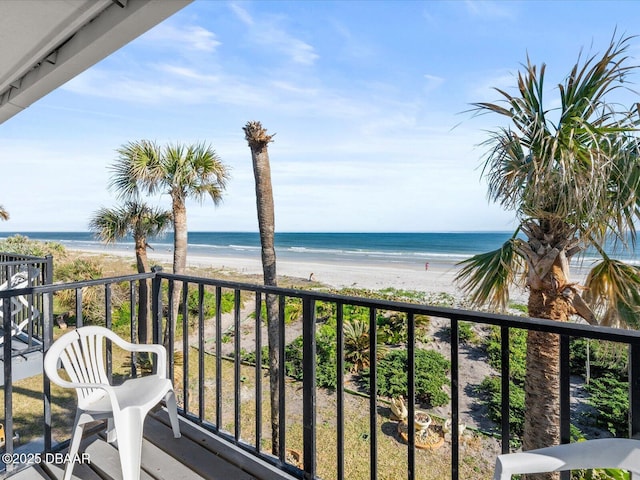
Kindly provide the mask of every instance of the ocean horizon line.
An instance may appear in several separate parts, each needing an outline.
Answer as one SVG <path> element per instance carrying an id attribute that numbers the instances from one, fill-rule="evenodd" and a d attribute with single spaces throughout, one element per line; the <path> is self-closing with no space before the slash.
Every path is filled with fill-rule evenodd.
<path id="1" fill-rule="evenodd" d="M 304 231 L 284 230 L 282 231 L 276 231 L 275 234 L 372 234 L 508 234 L 513 235 L 513 230 L 418 230 L 414 231 L 408 230 L 388 231 L 364 230 L 360 231 L 356 230 L 352 231 L 333 231 L 329 230 L 315 231 Z M 93 233 L 89 230 L 48 230 L 8 230 L 6 231 L 0 230 L 0 236 L 9 235 L 27 235 L 31 233 L 40 234 L 50 234 L 61 233 L 65 234 L 78 233 L 88 234 Z M 189 230 L 188 233 L 242 233 L 259 234 L 259 230 Z M 165 234 L 171 234 L 174 230 L 168 230 Z"/>

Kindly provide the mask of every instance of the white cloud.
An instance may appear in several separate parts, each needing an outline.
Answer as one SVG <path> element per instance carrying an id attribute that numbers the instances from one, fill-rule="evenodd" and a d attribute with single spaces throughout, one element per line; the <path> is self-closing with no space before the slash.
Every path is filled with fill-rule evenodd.
<path id="1" fill-rule="evenodd" d="M 162 23 L 141 37 L 141 41 L 145 41 L 150 43 L 155 47 L 169 48 L 172 50 L 186 51 L 212 52 L 216 50 L 221 44 L 214 33 L 200 26 L 188 25 L 178 27 L 169 23 Z"/>
<path id="2" fill-rule="evenodd" d="M 424 77 L 426 79 L 427 83 L 427 88 L 430 90 L 436 89 L 444 83 L 445 79 L 441 77 L 429 74 L 425 74 Z"/>
<path id="3" fill-rule="evenodd" d="M 465 5 L 468 12 L 474 16 L 489 19 L 505 20 L 506 19 L 515 19 L 515 14 L 506 6 L 509 6 L 509 2 L 501 2 L 482 0 L 466 0 Z"/>
<path id="4" fill-rule="evenodd" d="M 266 52 L 271 52 L 275 51 L 280 53 L 296 64 L 308 66 L 313 65 L 319 56 L 311 45 L 289 33 L 280 25 L 281 21 L 278 17 L 270 16 L 261 16 L 258 21 L 245 9 L 236 3 L 231 3 L 230 8 L 236 16 L 248 29 L 249 38 L 255 46 Z"/>
<path id="5" fill-rule="evenodd" d="M 243 8 L 236 2 L 233 2 L 229 4 L 232 11 L 241 22 L 249 26 L 253 26 L 255 23 L 253 19 L 247 10 Z"/>

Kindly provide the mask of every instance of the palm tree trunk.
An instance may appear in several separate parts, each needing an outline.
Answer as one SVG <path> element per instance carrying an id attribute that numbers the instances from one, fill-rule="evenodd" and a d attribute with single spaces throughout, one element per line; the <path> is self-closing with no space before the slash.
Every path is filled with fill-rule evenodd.
<path id="1" fill-rule="evenodd" d="M 527 338 L 527 348 L 525 390 L 525 410 L 523 442 L 523 451 L 559 444 L 560 438 L 559 412 L 560 408 L 559 390 L 560 386 L 559 369 L 560 340 L 558 335 L 541 332 L 529 331 Z M 530 283 L 530 292 L 528 302 L 528 314 L 532 317 L 563 321 L 567 321 L 571 313 L 571 307 L 562 294 L 562 286 L 567 284 L 567 278 L 558 258 L 548 273 L 541 279 Z M 526 480 L 559 480 L 559 473 L 552 473 L 530 474 L 525 476 Z"/>
<path id="2" fill-rule="evenodd" d="M 248 122 L 244 128 L 245 136 L 251 149 L 255 183 L 258 219 L 261 245 L 264 285 L 277 286 L 276 265 L 276 256 L 274 244 L 275 228 L 275 217 L 268 148 L 268 143 L 273 140 L 259 122 Z M 280 334 L 278 324 L 278 304 L 276 295 L 266 295 L 269 360 L 271 411 L 272 441 L 272 453 L 278 456 L 280 448 L 279 427 L 279 369 L 278 348 Z"/>
<path id="3" fill-rule="evenodd" d="M 172 205 L 174 228 L 173 274 L 184 274 L 186 267 L 188 240 L 187 219 L 186 208 L 183 197 L 172 192 Z M 171 316 L 173 323 L 177 322 L 178 309 L 181 298 L 181 288 L 180 284 L 176 284 L 173 293 L 173 298 L 171 302 Z M 164 344 L 168 349 L 168 325 L 165 326 Z"/>
<path id="4" fill-rule="evenodd" d="M 172 194 L 172 204 L 174 223 L 174 244 L 173 267 L 173 272 L 176 274 L 183 274 L 186 268 L 187 248 L 188 241 L 187 222 L 186 208 L 184 200 L 181 196 Z"/>
<path id="5" fill-rule="evenodd" d="M 149 282 L 146 280 L 141 280 L 138 285 L 138 343 L 151 343 L 151 334 L 152 328 L 151 323 L 151 319 L 148 313 L 149 311 Z M 135 248 L 137 269 L 138 273 L 144 273 L 149 271 L 149 266 L 146 247 L 147 247 L 146 238 L 135 238 Z"/>

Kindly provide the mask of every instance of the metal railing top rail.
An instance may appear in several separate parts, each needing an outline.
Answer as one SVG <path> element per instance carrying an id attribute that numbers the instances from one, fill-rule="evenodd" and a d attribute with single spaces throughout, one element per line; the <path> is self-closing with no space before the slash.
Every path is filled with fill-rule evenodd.
<path id="1" fill-rule="evenodd" d="M 11 252 L 0 252 L 0 264 L 3 264 L 12 260 L 5 260 L 5 258 L 12 258 L 16 261 L 44 261 L 51 256 L 49 255 L 42 257 L 30 255 L 13 253 Z"/>
<path id="2" fill-rule="evenodd" d="M 97 286 L 103 286 L 109 283 L 115 283 L 133 281 L 144 279 L 151 279 L 156 275 L 153 273 L 143 273 L 141 274 L 134 274 L 123 276 L 107 277 L 99 279 L 95 279 L 64 283 L 56 283 L 44 285 L 37 285 L 25 288 L 0 291 L 0 299 L 7 298 L 14 296 L 29 294 L 50 293 L 54 293 L 61 290 L 66 290 Z"/>
<path id="3" fill-rule="evenodd" d="M 640 346 L 640 331 L 568 322 L 528 317 L 520 317 L 511 315 L 434 306 L 388 300 L 350 296 L 333 293 L 269 286 L 222 280 L 210 279 L 186 275 L 179 275 L 155 270 L 159 277 L 181 282 L 194 283 L 225 288 L 264 293 L 270 293 L 301 298 L 312 298 L 318 301 L 323 301 L 395 311 L 400 311 L 417 315 L 427 315 L 477 323 L 524 329 L 571 336 L 578 336 L 593 339 L 623 342 Z"/>

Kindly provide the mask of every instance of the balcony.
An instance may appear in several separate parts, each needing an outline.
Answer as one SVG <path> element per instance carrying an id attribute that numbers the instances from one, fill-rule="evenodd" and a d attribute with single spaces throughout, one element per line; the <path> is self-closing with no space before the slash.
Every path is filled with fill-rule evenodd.
<path id="1" fill-rule="evenodd" d="M 42 354 L 59 333 L 54 316 L 54 304 L 62 293 L 74 300 L 74 324 L 97 323 L 137 339 L 137 287 L 140 282 L 151 282 L 151 308 L 154 341 L 172 346 L 168 361 L 179 402 L 184 438 L 175 441 L 169 434 L 165 413 L 161 409 L 148 419 L 145 429 L 142 478 L 352 479 L 357 478 L 460 479 L 490 478 L 494 454 L 509 451 L 511 435 L 507 414 L 492 434 L 499 439 L 495 452 L 489 452 L 484 462 L 470 451 L 469 443 L 459 430 L 468 412 L 460 410 L 466 386 L 460 383 L 461 361 L 468 353 L 459 339 L 461 321 L 480 326 L 497 326 L 501 332 L 502 412 L 509 412 L 509 330 L 514 329 L 545 331 L 561 336 L 560 415 L 562 442 L 568 442 L 572 412 L 569 342 L 577 337 L 628 344 L 630 384 L 635 387 L 640 383 L 640 332 L 604 328 L 398 302 L 230 282 L 224 280 L 175 275 L 156 270 L 150 273 L 63 284 L 44 283 L 0 292 L 4 306 L 13 296 L 28 296 L 40 303 L 42 324 L 31 330 L 32 346 Z M 443 448 L 432 451 L 416 448 L 415 425 L 410 421 L 402 438 L 389 416 L 389 402 L 367 392 L 378 390 L 376 335 L 369 335 L 368 347 L 370 362 L 369 389 L 354 392 L 349 386 L 349 373 L 345 367 L 345 339 L 342 330 L 352 306 L 366 310 L 370 332 L 377 332 L 378 313 L 403 315 L 407 329 L 406 343 L 397 348 L 408 351 L 408 398 L 415 398 L 416 322 L 424 315 L 436 320 L 446 329 L 450 404 L 447 408 L 452 427 Z M 6 465 L 4 475 L 19 478 L 61 478 L 62 455 L 67 445 L 74 410 L 73 394 L 54 388 L 42 374 L 18 381 L 14 362 L 4 362 L 4 409 L 5 453 L 18 462 Z M 294 303 L 299 309 L 302 341 L 302 380 L 286 378 L 283 368 L 279 370 L 278 397 L 280 449 L 272 455 L 268 373 L 262 365 L 266 334 L 264 303 L 273 294 L 279 302 L 279 363 L 285 365 L 285 344 L 290 341 L 293 328 L 287 324 L 287 306 Z M 77 478 L 120 478 L 116 452 L 98 432 L 85 438 L 85 452 L 92 463 L 75 466 Z M 318 388 L 318 335 L 327 319 L 335 323 L 335 390 Z M 116 351 L 108 351 L 109 370 L 114 377 L 144 375 L 144 365 L 134 356 L 125 358 Z M 630 436 L 640 431 L 640 389 L 630 388 Z M 4 358 L 9 358 L 17 338 L 9 333 L 9 315 L 4 315 Z M 20 414 L 24 397 L 38 404 L 37 413 Z M 116 300 L 129 304 L 127 319 L 115 308 Z M 87 298 L 97 295 L 99 308 L 89 312 Z M 179 296 L 181 306 L 176 319 L 172 313 L 172 299 Z M 255 351 L 255 362 L 246 363 L 244 353 Z M 413 419 L 416 407 L 408 401 L 408 416 Z M 478 432 L 478 437 L 491 438 L 486 432 Z"/>

